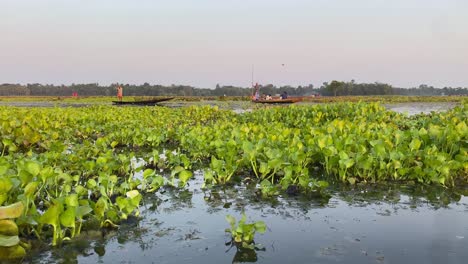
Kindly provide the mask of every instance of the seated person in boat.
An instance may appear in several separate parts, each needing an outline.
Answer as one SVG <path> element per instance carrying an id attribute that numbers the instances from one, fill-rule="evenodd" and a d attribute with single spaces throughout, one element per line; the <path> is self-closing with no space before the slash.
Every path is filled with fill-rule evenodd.
<path id="1" fill-rule="evenodd" d="M 266 94 L 265 100 L 272 100 L 272 97 L 269 93 L 267 96 Z"/>
<path id="2" fill-rule="evenodd" d="M 287 99 L 288 97 L 288 95 L 286 91 L 281 94 L 281 99 Z"/>

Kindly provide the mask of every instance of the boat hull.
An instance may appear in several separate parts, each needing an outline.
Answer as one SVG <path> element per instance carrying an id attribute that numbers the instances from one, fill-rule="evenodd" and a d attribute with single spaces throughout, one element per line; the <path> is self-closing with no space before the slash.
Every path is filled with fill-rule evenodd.
<path id="1" fill-rule="evenodd" d="M 170 98 L 161 98 L 149 100 L 135 101 L 113 101 L 111 102 L 115 105 L 139 105 L 148 106 L 155 105 L 158 103 L 166 101 L 173 99 L 173 97 L 168 97 Z"/>
<path id="2" fill-rule="evenodd" d="M 301 98 L 289 98 L 285 99 L 280 99 L 262 100 L 252 100 L 253 103 L 272 104 L 289 104 L 298 102 L 302 100 Z"/>

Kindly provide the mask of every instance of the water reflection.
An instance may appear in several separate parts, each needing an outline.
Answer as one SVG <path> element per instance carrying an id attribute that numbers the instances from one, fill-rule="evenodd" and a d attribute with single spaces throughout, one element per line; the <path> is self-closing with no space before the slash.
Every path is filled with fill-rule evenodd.
<path id="1" fill-rule="evenodd" d="M 258 261 L 256 260 L 258 260 L 256 251 L 253 249 L 246 249 L 238 248 L 234 257 L 232 261 L 232 263 L 253 263 Z"/>
<path id="2" fill-rule="evenodd" d="M 428 114 L 432 112 L 432 111 L 437 112 L 441 112 L 449 110 L 455 107 L 459 103 L 451 102 L 440 102 L 436 103 L 432 102 L 413 102 L 409 103 L 405 103 L 383 104 L 388 109 L 400 113 L 404 113 L 410 115 L 410 116 L 422 113 L 423 114 Z"/>
<path id="3" fill-rule="evenodd" d="M 335 186 L 332 190 L 333 194 L 352 206 L 365 206 L 369 204 L 376 203 L 400 204 L 409 206 L 412 208 L 416 208 L 421 206 L 430 205 L 435 209 L 449 206 L 450 204 L 459 202 L 464 196 L 468 195 L 468 191 L 466 186 L 461 186 L 454 188 L 449 188 L 441 186 L 432 186 L 420 184 L 369 184 L 365 185 L 347 186 L 349 185 Z"/>

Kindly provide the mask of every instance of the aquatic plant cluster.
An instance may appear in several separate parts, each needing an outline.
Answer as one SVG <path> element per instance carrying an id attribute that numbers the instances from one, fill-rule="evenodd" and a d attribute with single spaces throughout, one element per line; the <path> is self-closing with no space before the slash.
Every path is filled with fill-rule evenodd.
<path id="1" fill-rule="evenodd" d="M 0 257 L 13 246 L 22 246 L 16 238 L 50 240 L 55 246 L 80 234 L 83 228 L 93 228 L 95 222 L 101 227 L 116 227 L 122 220 L 139 215 L 139 208 L 143 195 L 155 192 L 164 185 L 183 189 L 197 170 L 203 171 L 206 189 L 216 185 L 227 185 L 242 181 L 255 182 L 262 196 L 273 196 L 285 192 L 324 195 L 329 182 L 338 181 L 353 184 L 360 182 L 405 181 L 451 186 L 468 181 L 468 126 L 468 104 L 464 102 L 449 112 L 410 117 L 389 111 L 377 103 L 345 103 L 264 108 L 240 114 L 210 106 L 198 106 L 177 108 L 96 106 L 81 108 L 28 108 L 0 107 L 0 205 L 7 209 L 0 208 Z M 21 214 L 7 207 L 22 202 Z M 12 228 L 7 240 L 1 232 L 8 226 Z M 249 236 L 234 241 L 250 242 L 254 238 Z M 228 219 L 234 231 L 233 220 Z"/>
<path id="2" fill-rule="evenodd" d="M 390 95 L 386 96 L 316 96 L 305 96 L 301 97 L 304 102 L 328 103 L 349 102 L 370 102 L 393 103 L 422 102 L 461 102 L 466 100 L 466 96 L 407 96 Z M 0 96 L 0 102 L 8 103 L 9 102 L 18 103 L 35 102 L 46 102 L 53 103 L 58 105 L 63 104 L 106 104 L 110 103 L 116 99 L 114 96 L 80 96 L 79 97 L 67 96 Z M 249 92 L 249 96 L 174 96 L 174 99 L 170 102 L 205 102 L 210 101 L 210 103 L 220 102 L 238 102 L 240 101 L 251 102 L 251 97 Z M 167 98 L 167 96 L 125 96 L 125 101 L 136 101 L 149 100 L 159 98 Z"/>

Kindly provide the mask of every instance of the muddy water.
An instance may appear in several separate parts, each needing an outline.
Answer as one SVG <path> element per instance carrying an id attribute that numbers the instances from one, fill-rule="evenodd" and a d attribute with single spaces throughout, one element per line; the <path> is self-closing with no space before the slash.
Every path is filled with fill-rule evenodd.
<path id="1" fill-rule="evenodd" d="M 130 220 L 115 231 L 88 233 L 60 248 L 44 248 L 35 251 L 28 262 L 35 263 L 227 263 L 257 262 L 262 263 L 465 263 L 468 258 L 468 197 L 468 189 L 450 190 L 409 186 L 377 186 L 357 187 L 335 186 L 330 189 L 330 197 L 325 199 L 300 196 L 283 196 L 270 200 L 261 200 L 249 186 L 241 185 L 234 188 L 202 191 L 202 175 L 198 174 L 186 191 L 166 189 L 147 197 L 141 209 L 141 220 Z M 263 250 L 242 252 L 225 245 L 229 238 L 224 231 L 229 226 L 224 217 L 229 214 L 238 218 L 243 210 L 250 220 L 263 220 L 268 226 L 267 233 L 256 235 L 255 242 L 264 246 Z"/>

